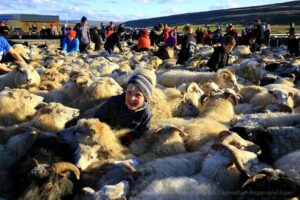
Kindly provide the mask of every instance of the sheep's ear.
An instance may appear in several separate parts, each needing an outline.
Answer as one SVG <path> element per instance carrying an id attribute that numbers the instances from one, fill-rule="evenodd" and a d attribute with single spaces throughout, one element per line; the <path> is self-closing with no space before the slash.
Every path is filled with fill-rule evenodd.
<path id="1" fill-rule="evenodd" d="M 228 136 L 232 134 L 230 131 L 224 130 L 226 131 L 221 131 L 218 136 L 219 139 L 221 139 Z"/>
<path id="2" fill-rule="evenodd" d="M 224 79 L 230 79 L 231 75 L 232 75 L 229 71 L 225 70 L 223 70 L 220 72 L 220 76 Z"/>
<path id="3" fill-rule="evenodd" d="M 289 97 L 293 97 L 294 95 L 294 93 L 293 92 L 289 92 L 288 95 Z"/>
<path id="4" fill-rule="evenodd" d="M 47 103 L 43 102 L 39 104 L 34 108 L 37 110 L 39 110 L 43 108 L 48 105 Z"/>
<path id="5" fill-rule="evenodd" d="M 201 105 L 202 105 L 207 101 L 210 99 L 211 95 L 209 94 L 205 94 L 201 96 L 200 101 Z"/>
<path id="6" fill-rule="evenodd" d="M 247 179 L 243 184 L 241 188 L 245 188 L 251 185 L 260 180 L 264 179 L 267 175 L 265 174 L 257 174 Z"/>
<path id="7" fill-rule="evenodd" d="M 227 94 L 225 94 L 225 99 L 229 100 L 235 107 L 238 103 L 238 99 L 237 96 L 229 93 Z"/>
<path id="8" fill-rule="evenodd" d="M 187 137 L 189 134 L 188 134 L 182 130 L 175 126 L 171 128 L 174 129 L 172 130 L 178 131 L 180 136 L 183 138 Z"/>
<path id="9" fill-rule="evenodd" d="M 274 90 L 268 90 L 268 93 L 274 96 L 275 98 L 276 96 L 276 94 Z"/>

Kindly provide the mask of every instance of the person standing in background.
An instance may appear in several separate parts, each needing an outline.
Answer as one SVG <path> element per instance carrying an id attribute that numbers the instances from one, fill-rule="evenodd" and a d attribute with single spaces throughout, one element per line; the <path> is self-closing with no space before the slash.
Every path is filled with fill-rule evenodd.
<path id="1" fill-rule="evenodd" d="M 266 28 L 264 32 L 264 36 L 263 43 L 267 46 L 269 46 L 270 40 L 271 30 L 271 26 L 272 25 L 268 24 L 267 23 Z"/>
<path id="2" fill-rule="evenodd" d="M 148 33 L 148 28 L 147 30 L 146 28 L 142 30 L 142 33 L 138 40 L 138 51 L 148 51 L 150 48 L 150 39 Z"/>
<path id="3" fill-rule="evenodd" d="M 185 25 L 183 30 L 184 32 L 183 41 L 182 39 L 181 49 L 178 55 L 177 65 L 178 64 L 182 64 L 186 61 L 191 57 L 192 57 L 196 50 L 196 40 L 193 34 L 193 30 L 191 26 L 189 25 Z"/>
<path id="4" fill-rule="evenodd" d="M 88 46 L 91 41 L 90 33 L 89 31 L 89 27 L 87 25 L 87 19 L 84 15 L 81 19 L 81 22 L 76 24 L 74 28 L 74 29 L 76 32 L 77 38 L 78 38 L 80 43 L 79 48 L 80 52 L 84 52 L 88 47 Z"/>
<path id="5" fill-rule="evenodd" d="M 255 19 L 254 22 L 254 26 L 252 32 L 252 37 L 255 37 L 256 38 L 255 43 L 256 43 L 261 46 L 261 45 L 263 41 L 264 36 L 264 32 L 263 28 L 261 24 L 261 21 L 259 19 Z"/>
<path id="6" fill-rule="evenodd" d="M 4 21 L 1 21 L 0 24 L 0 35 L 8 35 L 9 31 L 9 28 L 6 26 Z"/>

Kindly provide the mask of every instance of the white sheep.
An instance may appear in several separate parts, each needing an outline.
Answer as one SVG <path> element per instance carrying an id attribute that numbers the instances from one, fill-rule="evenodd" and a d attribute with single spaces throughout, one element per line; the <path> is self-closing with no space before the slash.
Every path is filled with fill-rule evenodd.
<path id="1" fill-rule="evenodd" d="M 7 126 L 26 121 L 33 117 L 36 113 L 36 108 L 41 102 L 42 104 L 43 99 L 42 97 L 29 93 L 27 90 L 23 89 L 11 89 L 7 88 L 1 92 L 0 93 L 0 123 L 3 125 Z"/>
<path id="2" fill-rule="evenodd" d="M 67 105 L 78 108 L 79 109 L 83 112 L 88 109 L 91 108 L 113 96 L 120 95 L 123 91 L 123 90 L 119 84 L 111 78 L 109 77 L 103 77 L 98 80 L 97 80 L 84 90 L 84 92 Z"/>
<path id="3" fill-rule="evenodd" d="M 35 87 L 36 87 L 40 84 L 41 78 L 40 80 L 40 76 L 38 73 L 32 66 L 19 63 L 17 67 L 13 70 L 4 75 L 0 76 L 0 91 L 4 89 L 5 87 L 16 88 Z"/>
<path id="4" fill-rule="evenodd" d="M 283 171 L 290 179 L 294 181 L 299 185 L 300 185 L 300 163 L 299 165 L 300 157 L 300 151 L 298 150 L 293 152 L 292 152 L 284 156 L 275 162 L 274 167 L 275 167 Z"/>
<path id="5" fill-rule="evenodd" d="M 158 83 L 164 86 L 169 87 L 176 87 L 184 83 L 193 82 L 199 83 L 203 83 L 209 80 L 211 80 L 215 82 L 221 89 L 226 88 L 230 88 L 237 87 L 237 85 L 236 76 L 229 70 L 225 69 L 221 69 L 216 72 L 217 73 L 211 72 L 195 72 L 184 70 L 172 70 L 158 74 Z"/>

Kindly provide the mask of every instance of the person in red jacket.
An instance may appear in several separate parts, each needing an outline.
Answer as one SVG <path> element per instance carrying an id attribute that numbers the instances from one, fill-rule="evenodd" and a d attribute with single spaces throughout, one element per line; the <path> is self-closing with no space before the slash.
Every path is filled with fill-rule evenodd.
<path id="1" fill-rule="evenodd" d="M 138 51 L 147 51 L 149 50 L 151 45 L 149 44 L 151 43 L 150 40 L 148 33 L 148 28 L 147 30 L 146 28 L 142 30 L 142 35 L 139 37 L 138 42 Z"/>

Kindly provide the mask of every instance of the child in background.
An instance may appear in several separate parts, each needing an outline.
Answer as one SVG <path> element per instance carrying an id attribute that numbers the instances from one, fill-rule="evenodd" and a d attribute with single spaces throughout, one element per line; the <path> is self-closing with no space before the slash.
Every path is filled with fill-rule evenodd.
<path id="1" fill-rule="evenodd" d="M 191 57 L 192 57 L 195 52 L 196 48 L 196 41 L 195 37 L 194 37 L 192 32 L 193 32 L 192 28 L 190 25 L 186 25 L 183 30 L 184 32 L 183 41 L 182 39 L 181 49 L 178 55 L 177 65 L 178 64 L 182 64 L 186 61 Z"/>

